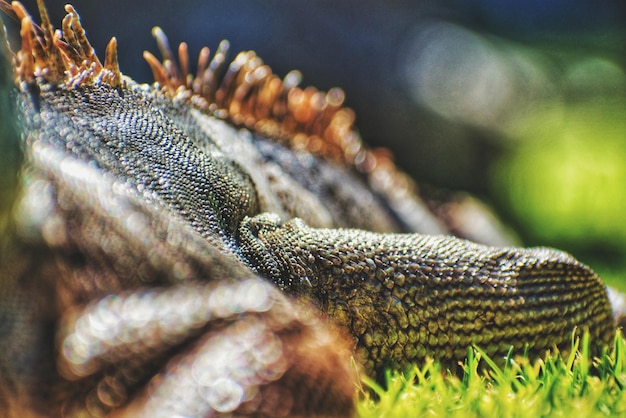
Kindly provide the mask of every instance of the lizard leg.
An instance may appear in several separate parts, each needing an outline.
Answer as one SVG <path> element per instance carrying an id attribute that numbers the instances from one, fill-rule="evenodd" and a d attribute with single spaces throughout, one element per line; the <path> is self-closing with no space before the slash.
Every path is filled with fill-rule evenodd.
<path id="1" fill-rule="evenodd" d="M 565 253 L 545 248 L 527 249 L 489 247 L 450 237 L 409 234 L 380 234 L 351 229 L 311 229 L 300 218 L 284 222 L 271 213 L 244 219 L 239 234 L 240 248 L 251 267 L 289 293 L 304 295 L 354 335 L 358 343 L 358 353 L 370 373 L 380 373 L 385 367 L 402 368 L 431 356 L 452 367 L 466 357 L 469 346 L 477 345 L 493 356 L 504 356 L 512 345 L 519 353 L 527 348 L 532 355 L 539 355 L 554 347 L 569 348 L 574 328 L 587 330 L 598 345 L 612 341 L 615 325 L 605 286 L 594 272 Z"/>

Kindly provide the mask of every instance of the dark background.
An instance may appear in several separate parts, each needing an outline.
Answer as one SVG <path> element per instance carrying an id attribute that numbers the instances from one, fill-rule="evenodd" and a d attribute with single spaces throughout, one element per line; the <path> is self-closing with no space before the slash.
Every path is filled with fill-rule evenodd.
<path id="1" fill-rule="evenodd" d="M 626 6 L 622 0 L 563 0 L 381 1 L 377 0 L 353 1 L 224 1 L 74 1 L 91 41 L 101 57 L 110 36 L 117 36 L 121 71 L 139 81 L 151 81 L 151 73 L 142 58 L 143 49 L 158 52 L 150 33 L 153 24 L 163 27 L 173 46 L 186 40 L 194 57 L 204 44 L 214 50 L 221 39 L 230 39 L 232 54 L 252 48 L 281 76 L 293 68 L 303 71 L 303 84 L 325 89 L 339 85 L 346 91 L 348 105 L 357 111 L 357 125 L 365 141 L 374 146 L 386 146 L 394 150 L 397 163 L 421 183 L 448 189 L 470 191 L 495 206 L 496 210 L 518 230 L 524 242 L 531 245 L 552 245 L 568 249 L 609 276 L 621 278 L 626 267 L 626 74 Z M 60 27 L 64 1 L 46 1 L 53 22 Z M 35 0 L 23 2 L 36 17 Z"/>

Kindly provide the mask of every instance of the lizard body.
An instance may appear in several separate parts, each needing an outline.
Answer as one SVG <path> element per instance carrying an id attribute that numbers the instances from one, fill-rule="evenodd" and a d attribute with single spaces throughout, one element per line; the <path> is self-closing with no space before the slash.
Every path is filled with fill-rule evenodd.
<path id="1" fill-rule="evenodd" d="M 15 57 L 17 101 L 10 105 L 18 115 L 24 159 L 20 185 L 8 189 L 18 197 L 11 212 L 3 206 L 3 246 L 0 260 L 2 339 L 0 410 L 10 416 L 85 415 L 153 416 L 231 414 L 262 416 L 345 416 L 353 413 L 357 374 L 349 359 L 353 349 L 371 375 L 433 356 L 450 364 L 462 360 L 471 344 L 481 345 L 493 356 L 528 345 L 536 356 L 546 349 L 569 344 L 574 327 L 588 329 L 599 345 L 611 341 L 615 326 L 604 285 L 589 268 L 559 251 L 485 247 L 454 238 L 390 232 L 445 232 L 445 227 L 424 210 L 409 181 L 384 154 L 365 148 L 352 128 L 353 114 L 342 106 L 342 92 L 333 89 L 327 93 L 297 87 L 292 72 L 281 81 L 251 52 L 241 54 L 225 69 L 223 43 L 209 62 L 208 51 L 200 53 L 199 76 L 188 75 L 185 47 L 180 47 L 178 67 L 162 32 L 154 30 L 165 62 L 145 54 L 159 84 L 142 86 L 119 73 L 115 40 L 110 43 L 102 64 L 89 44 L 75 9 L 67 5 L 62 34 L 55 32 L 40 1 L 41 29 L 19 3 L 1 6 L 21 22 L 22 48 Z M 15 154 L 15 133 L 7 132 L 6 148 Z M 11 89 L 5 84 L 3 100 Z M 279 285 L 270 286 L 260 276 Z"/>

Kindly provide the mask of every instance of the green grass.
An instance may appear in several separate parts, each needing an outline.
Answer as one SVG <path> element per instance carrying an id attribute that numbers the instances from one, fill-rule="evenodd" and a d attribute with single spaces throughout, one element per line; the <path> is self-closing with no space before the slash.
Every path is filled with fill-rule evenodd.
<path id="1" fill-rule="evenodd" d="M 389 374 L 387 381 L 387 390 L 371 380 L 364 380 L 361 400 L 358 405 L 359 417 L 537 417 L 569 417 L 573 418 L 619 416 L 626 416 L 626 340 L 618 334 L 612 348 L 606 350 L 600 358 L 590 358 L 588 336 L 573 341 L 573 349 L 569 355 L 553 354 L 542 360 L 531 362 L 525 356 L 515 357 L 509 355 L 500 367 L 479 349 L 471 349 L 463 368 L 463 376 L 457 376 L 442 371 L 438 363 L 431 361 L 404 374 Z"/>

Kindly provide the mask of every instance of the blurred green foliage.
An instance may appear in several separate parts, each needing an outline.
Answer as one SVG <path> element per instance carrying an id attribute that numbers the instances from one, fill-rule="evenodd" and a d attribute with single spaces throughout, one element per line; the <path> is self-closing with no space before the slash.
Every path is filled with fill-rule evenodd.
<path id="1" fill-rule="evenodd" d="M 563 101 L 546 105 L 524 123 L 534 128 L 525 130 L 520 142 L 494 164 L 492 175 L 492 189 L 505 211 L 509 213 L 527 243 L 554 246 L 570 251 L 597 270 L 604 279 L 626 291 L 626 84 L 623 71 L 602 71 L 602 66 L 591 63 L 586 67 L 573 69 L 570 73 L 568 93 Z M 595 94 L 580 94 L 580 87 L 595 88 Z"/>

